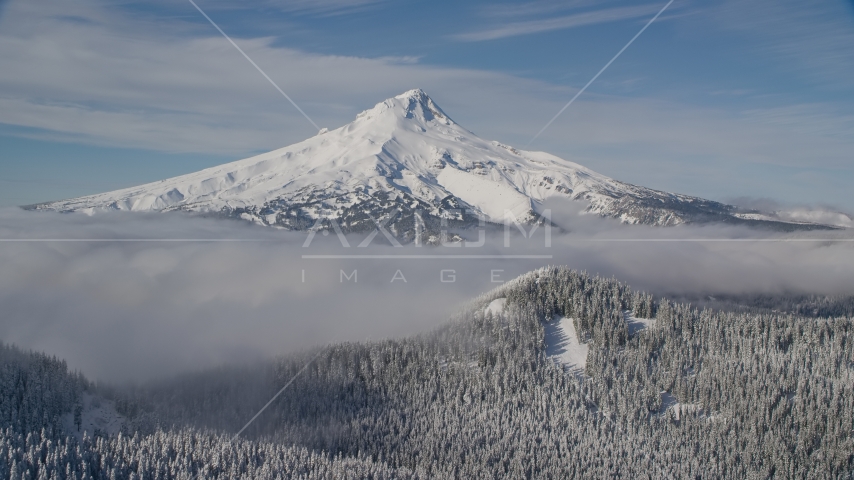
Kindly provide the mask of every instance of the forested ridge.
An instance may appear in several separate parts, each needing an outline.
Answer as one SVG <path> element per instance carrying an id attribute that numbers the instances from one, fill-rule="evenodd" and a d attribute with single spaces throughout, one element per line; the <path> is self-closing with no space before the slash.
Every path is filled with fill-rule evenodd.
<path id="1" fill-rule="evenodd" d="M 854 317 L 854 295 L 827 295 L 781 294 L 775 295 L 763 294 L 734 295 L 730 294 L 700 295 L 672 295 L 668 297 L 680 303 L 691 303 L 698 307 L 747 313 L 765 313 L 769 311 L 774 312 L 789 313 L 799 316 L 816 318 L 839 317 Z"/>
<path id="2" fill-rule="evenodd" d="M 748 313 L 698 309 L 635 291 L 613 279 L 598 278 L 556 266 L 532 272 L 478 298 L 441 329 L 406 339 L 341 344 L 284 358 L 255 368 L 222 368 L 129 389 L 94 387 L 57 360 L 4 346 L 0 405 L 4 430 L 0 436 L 0 472 L 9 472 L 9 478 L 138 478 L 336 478 L 851 478 L 854 471 L 854 321 L 850 318 L 810 318 L 758 308 Z M 68 438 L 57 418 L 70 414 L 84 389 L 112 399 L 128 420 L 122 435 Z M 574 373 L 547 356 L 543 324 L 559 316 L 571 317 L 589 352 L 584 373 Z M 233 443 L 229 440 L 258 409 L 317 354 L 306 370 L 264 414 Z M 656 319 L 652 326 L 631 334 L 624 317 L 627 309 L 637 317 Z M 494 314 L 483 307 L 498 298 L 507 298 L 503 313 Z"/>

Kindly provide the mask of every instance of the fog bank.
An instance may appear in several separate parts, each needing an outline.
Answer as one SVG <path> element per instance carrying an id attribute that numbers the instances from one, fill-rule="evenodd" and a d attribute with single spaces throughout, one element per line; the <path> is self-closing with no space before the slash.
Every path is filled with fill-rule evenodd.
<path id="1" fill-rule="evenodd" d="M 545 265 L 566 265 L 595 274 L 613 276 L 641 290 L 677 293 L 854 293 L 854 243 L 839 241 L 803 241 L 812 238 L 851 238 L 848 232 L 820 232 L 795 236 L 729 227 L 695 227 L 657 228 L 633 226 L 578 213 L 576 206 L 549 204 L 559 228 L 551 229 L 551 245 L 547 247 L 542 226 L 527 240 L 517 233 L 511 236 L 509 249 L 499 229 L 481 247 L 390 247 L 378 234 L 367 248 L 357 246 L 367 235 L 353 235 L 346 249 L 334 235 L 318 235 L 305 247 L 307 234 L 258 227 L 239 221 L 200 218 L 181 214 L 109 214 L 92 216 L 0 210 L 0 239 L 28 241 L 0 241 L 0 340 L 67 358 L 70 366 L 100 380 L 141 380 L 220 364 L 254 360 L 331 342 L 356 341 L 406 335 L 435 328 L 467 300 L 515 276 Z M 309 258 L 305 255 L 334 255 L 348 258 Z M 467 255 L 479 258 L 439 258 L 435 256 Z"/>

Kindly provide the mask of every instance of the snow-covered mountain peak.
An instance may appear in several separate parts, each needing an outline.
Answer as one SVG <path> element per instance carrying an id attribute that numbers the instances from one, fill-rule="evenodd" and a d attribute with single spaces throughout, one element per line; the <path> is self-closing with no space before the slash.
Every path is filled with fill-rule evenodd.
<path id="1" fill-rule="evenodd" d="M 103 210 L 204 212 L 240 217 L 260 224 L 298 230 L 310 228 L 319 221 L 336 220 L 344 230 L 372 229 L 376 218 L 394 216 L 387 224 L 405 238 L 414 235 L 413 218 L 417 216 L 438 229 L 439 223 L 470 227 L 479 218 L 499 224 L 512 219 L 532 219 L 547 198 L 556 197 L 587 201 L 589 212 L 618 218 L 627 223 L 671 225 L 692 221 L 760 222 L 754 219 L 735 216 L 734 207 L 691 197 L 660 192 L 620 182 L 547 153 L 518 150 L 498 142 L 485 140 L 454 122 L 422 89 L 414 89 L 384 101 L 359 114 L 354 121 L 331 131 L 324 129 L 307 140 L 268 153 L 154 183 L 80 198 L 37 205 L 33 209 L 94 212 Z"/>
<path id="2" fill-rule="evenodd" d="M 415 88 L 408 91 L 402 93 L 392 98 L 409 101 L 413 100 L 424 103 L 432 102 L 432 99 L 420 88 Z"/>
<path id="3" fill-rule="evenodd" d="M 433 118 L 437 118 L 447 122 L 454 123 L 431 98 L 422 89 L 413 89 L 394 98 L 403 102 L 405 106 L 407 113 L 414 114 L 420 113 L 422 117 L 428 120 Z"/>
<path id="4" fill-rule="evenodd" d="M 371 122 L 375 130 L 382 130 L 389 127 L 416 131 L 437 126 L 458 126 L 422 89 L 414 89 L 378 103 L 372 108 L 364 111 L 357 115 L 356 122 Z"/>

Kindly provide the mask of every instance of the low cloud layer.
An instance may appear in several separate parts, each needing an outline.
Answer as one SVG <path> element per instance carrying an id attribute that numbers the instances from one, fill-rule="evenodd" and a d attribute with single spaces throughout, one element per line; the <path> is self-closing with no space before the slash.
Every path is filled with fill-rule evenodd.
<path id="1" fill-rule="evenodd" d="M 745 208 L 754 209 L 766 212 L 771 212 L 779 218 L 786 221 L 817 223 L 847 228 L 854 228 L 854 214 L 834 206 L 828 205 L 788 205 L 766 198 L 735 197 L 727 202 Z"/>
<path id="2" fill-rule="evenodd" d="M 342 248 L 334 236 L 319 236 L 305 248 L 306 235 L 251 226 L 242 222 L 198 218 L 177 214 L 149 215 L 65 215 L 8 210 L 0 211 L 0 238 L 32 241 L 0 242 L 0 340 L 55 354 L 92 377 L 107 380 L 138 380 L 226 363 L 252 360 L 328 343 L 400 336 L 428 330 L 446 321 L 450 314 L 470 299 L 524 272 L 546 265 L 563 265 L 621 279 L 640 289 L 673 293 L 851 293 L 854 277 L 854 243 L 817 241 L 770 242 L 780 234 L 722 227 L 654 228 L 631 226 L 576 213 L 574 205 L 549 205 L 563 231 L 553 230 L 551 246 L 546 248 L 543 228 L 527 240 L 516 234 L 507 249 L 500 230 L 482 247 L 393 247 L 380 245 L 380 234 L 369 248 Z M 367 255 L 549 255 L 553 258 L 501 259 L 417 259 L 381 258 L 305 259 L 304 255 Z M 90 239 L 123 241 L 35 241 L 47 239 Z M 844 233 L 826 231 L 823 238 L 841 238 Z"/>

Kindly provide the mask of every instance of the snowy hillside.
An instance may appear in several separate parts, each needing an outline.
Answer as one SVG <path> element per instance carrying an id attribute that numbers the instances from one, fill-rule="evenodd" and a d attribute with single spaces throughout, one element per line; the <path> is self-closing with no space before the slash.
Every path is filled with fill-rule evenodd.
<path id="1" fill-rule="evenodd" d="M 54 357 L 0 345 L 0 479 L 305 479 L 345 479 L 618 478 L 851 479 L 854 459 L 854 317 L 813 318 L 761 309 L 739 312 L 704 309 L 635 291 L 613 278 L 594 277 L 562 266 L 531 271 L 477 298 L 437 329 L 408 337 L 344 343 L 289 354 L 252 365 L 229 364 L 135 386 L 94 384 Z"/>
<path id="2" fill-rule="evenodd" d="M 511 215 L 520 221 L 533 219 L 545 199 L 559 197 L 588 202 L 587 212 L 621 219 L 624 223 L 666 226 L 699 221 L 724 221 L 732 223 L 787 223 L 736 215 L 735 207 L 692 197 L 661 192 L 616 181 L 579 165 L 543 152 L 522 151 L 496 142 L 485 141 L 453 121 L 419 88 L 384 101 L 358 115 L 352 123 L 279 150 L 170 179 L 118 191 L 32 206 L 36 209 L 93 213 L 105 210 L 148 211 L 185 211 L 211 213 L 243 218 L 259 224 L 298 230 L 310 228 L 321 218 L 334 218 L 345 232 L 374 229 L 374 219 L 389 218 L 390 230 L 403 238 L 411 237 L 416 211 L 431 225 L 443 218 L 453 226 L 471 226 L 480 217 L 491 223 L 504 223 Z M 791 222 L 794 227 L 805 225 L 801 222 Z"/>

